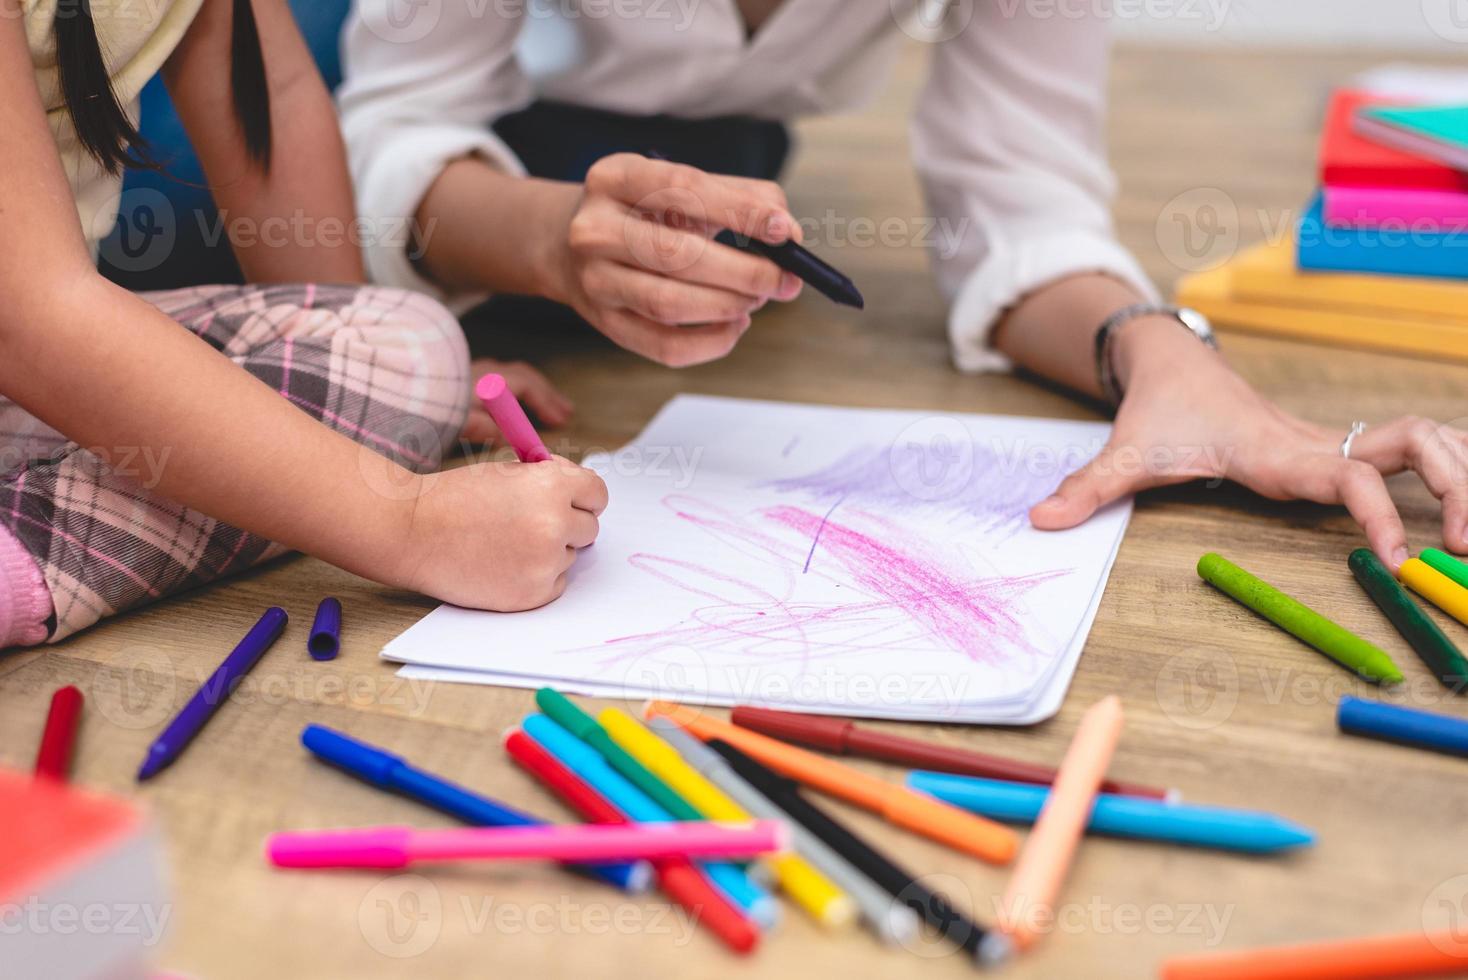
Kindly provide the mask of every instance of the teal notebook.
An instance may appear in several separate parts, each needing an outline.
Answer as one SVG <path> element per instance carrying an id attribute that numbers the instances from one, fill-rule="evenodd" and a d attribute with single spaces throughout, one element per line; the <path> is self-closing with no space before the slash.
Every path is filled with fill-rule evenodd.
<path id="1" fill-rule="evenodd" d="M 1418 107 L 1378 107 L 1359 110 L 1354 128 L 1361 135 L 1375 142 L 1443 163 L 1456 169 L 1468 171 L 1468 105 Z"/>

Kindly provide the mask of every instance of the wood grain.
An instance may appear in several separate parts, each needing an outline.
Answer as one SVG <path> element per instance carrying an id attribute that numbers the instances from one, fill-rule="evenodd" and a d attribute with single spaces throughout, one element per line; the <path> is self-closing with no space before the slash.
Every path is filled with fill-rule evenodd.
<path id="1" fill-rule="evenodd" d="M 541 867 L 462 869 L 387 879 L 375 874 L 289 874 L 267 871 L 259 853 L 266 833 L 282 828 L 444 820 L 312 762 L 297 741 L 302 726 L 317 721 L 395 748 L 426 766 L 519 806 L 560 819 L 567 814 L 505 759 L 498 740 L 532 705 L 525 692 L 399 681 L 376 651 L 433 606 L 425 598 L 388 591 L 300 557 L 114 621 L 49 650 L 0 657 L 0 763 L 29 766 L 51 690 L 75 682 L 88 696 L 76 780 L 145 801 L 163 828 L 178 902 L 159 964 L 210 980 L 257 978 L 505 977 L 789 976 L 812 971 L 849 978 L 962 977 L 970 971 L 944 949 L 885 950 L 863 933 L 827 938 L 794 912 L 755 958 L 739 962 L 656 900 L 628 901 L 592 883 Z M 1191 486 L 1142 496 L 1065 709 L 1051 722 L 1026 730 L 890 726 L 907 732 L 1050 764 L 1058 760 L 1082 710 L 1107 692 L 1123 696 L 1129 720 L 1112 775 L 1178 787 L 1193 800 L 1274 810 L 1315 827 L 1321 842 L 1311 853 L 1265 860 L 1120 841 L 1088 840 L 1066 890 L 1062 927 L 1006 975 L 1021 978 L 1146 976 L 1170 953 L 1418 927 L 1468 894 L 1462 820 L 1468 811 L 1468 763 L 1337 735 L 1333 701 L 1366 686 L 1200 583 L 1192 568 L 1201 552 L 1216 549 L 1386 647 L 1410 677 L 1391 697 L 1468 716 L 1463 704 L 1446 696 L 1353 582 L 1344 561 L 1363 536 L 1339 509 L 1268 502 L 1232 487 Z M 675 373 L 638 360 L 593 337 L 551 330 L 517 342 L 480 337 L 485 352 L 523 348 L 578 402 L 576 424 L 547 441 L 560 452 L 614 447 L 632 436 L 677 391 L 814 402 L 1089 418 L 1091 409 L 1021 377 L 960 377 L 948 362 L 943 309 L 921 247 L 893 244 L 834 248 L 828 256 L 863 285 L 871 306 L 862 316 L 808 295 L 792 308 L 765 313 L 734 355 L 718 364 Z M 1347 55 L 1121 49 L 1116 60 L 1111 138 L 1123 188 L 1117 208 L 1120 233 L 1165 287 L 1192 261 L 1168 243 L 1167 223 L 1204 189 L 1237 210 L 1237 241 L 1253 241 L 1310 190 L 1317 120 L 1328 87 L 1371 60 Z M 1468 414 L 1468 368 L 1251 337 L 1226 336 L 1227 353 L 1250 379 L 1292 411 L 1333 426 L 1412 412 L 1447 420 Z M 924 51 L 914 45 L 880 100 L 864 114 L 801 125 L 802 151 L 789 185 L 798 214 L 911 220 L 926 214 L 905 152 L 906 110 L 923 73 Z M 141 790 L 131 780 L 149 740 L 267 604 L 284 604 L 294 622 L 242 691 L 171 770 Z M 990 920 L 1006 874 L 851 813 L 908 865 Z M 337 594 L 346 606 L 343 656 L 324 665 L 307 658 L 304 638 L 317 600 Z M 1393 481 L 1415 547 L 1438 543 L 1436 502 L 1409 478 Z M 1464 628 L 1438 616 L 1449 634 L 1468 643 Z"/>

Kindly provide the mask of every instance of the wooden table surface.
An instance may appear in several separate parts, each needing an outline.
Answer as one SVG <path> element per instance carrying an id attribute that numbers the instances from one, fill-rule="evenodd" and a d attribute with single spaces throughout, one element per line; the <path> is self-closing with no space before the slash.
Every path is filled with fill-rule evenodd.
<path id="1" fill-rule="evenodd" d="M 740 962 L 654 898 L 636 902 L 547 867 L 435 870 L 419 875 L 275 873 L 263 866 L 259 844 L 272 829 L 395 822 L 447 823 L 419 806 L 374 791 L 309 759 L 297 740 L 303 725 L 317 721 L 397 749 L 425 766 L 518 805 L 558 818 L 566 814 L 502 754 L 499 735 L 531 707 L 528 692 L 403 681 L 376 656 L 383 644 L 433 608 L 426 598 L 384 590 L 314 560 L 297 558 L 101 626 L 58 647 L 0 658 L 0 765 L 28 766 L 52 689 L 72 682 L 88 695 L 77 782 L 144 801 L 163 828 L 177 903 L 158 964 L 200 978 L 558 977 L 789 976 L 808 968 L 848 978 L 967 976 L 969 969 L 941 946 L 886 950 L 863 932 L 827 938 L 793 910 L 756 956 Z M 1333 727 L 1334 700 L 1365 686 L 1200 583 L 1192 568 L 1201 552 L 1217 549 L 1378 641 L 1403 665 L 1409 683 L 1388 697 L 1468 716 L 1468 707 L 1443 694 L 1350 578 L 1344 558 L 1363 538 L 1342 510 L 1265 501 L 1231 487 L 1190 486 L 1141 497 L 1067 702 L 1055 720 L 1026 730 L 882 726 L 1036 761 L 1057 762 L 1084 708 L 1108 692 L 1124 698 L 1129 722 L 1112 774 L 1177 787 L 1191 800 L 1272 810 L 1315 827 L 1321 843 L 1307 854 L 1263 859 L 1104 839 L 1087 840 L 1067 885 L 1059 930 L 1007 975 L 1035 977 L 1147 977 L 1167 954 L 1416 928 L 1454 912 L 1468 925 L 1468 762 L 1340 736 Z M 961 377 L 948 362 L 943 309 L 920 246 L 862 243 L 857 225 L 833 259 L 863 285 L 871 307 L 859 316 L 809 294 L 791 308 L 767 313 L 727 361 L 683 372 L 665 371 L 584 336 L 548 335 L 523 348 L 578 401 L 579 419 L 552 444 L 574 452 L 620 445 L 677 391 L 842 404 L 1090 418 L 1089 408 L 1019 377 Z M 1327 89 L 1372 59 L 1318 54 L 1171 52 L 1126 47 L 1117 56 L 1111 143 L 1124 186 L 1117 213 L 1123 236 L 1162 285 L 1171 285 L 1203 249 L 1256 239 L 1310 190 L 1316 126 Z M 1224 344 L 1240 371 L 1290 410 L 1332 426 L 1412 412 L 1446 420 L 1468 415 L 1468 368 L 1230 334 Z M 802 150 L 790 185 L 797 214 L 916 221 L 925 213 L 906 155 L 906 108 L 922 76 L 923 53 L 915 44 L 880 101 L 865 113 L 801 126 Z M 131 779 L 149 741 L 266 605 L 279 603 L 294 619 L 285 638 L 173 769 L 142 789 Z M 912 867 L 989 920 L 1007 874 L 852 814 Z M 314 664 L 302 652 L 313 606 L 329 593 L 346 603 L 345 652 L 335 663 Z M 1409 478 L 1393 481 L 1415 547 L 1439 544 L 1435 502 Z M 1213 203 L 1223 241 L 1181 241 L 1178 221 Z"/>

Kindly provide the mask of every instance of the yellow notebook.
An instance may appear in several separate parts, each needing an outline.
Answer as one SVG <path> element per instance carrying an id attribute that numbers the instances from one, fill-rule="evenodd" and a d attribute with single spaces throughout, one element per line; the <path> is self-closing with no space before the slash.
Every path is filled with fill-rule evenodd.
<path id="1" fill-rule="evenodd" d="M 1304 340 L 1415 355 L 1468 361 L 1468 324 L 1452 322 L 1440 317 L 1390 315 L 1372 308 L 1324 308 L 1255 301 L 1237 297 L 1234 287 L 1234 265 L 1188 276 L 1178 285 L 1177 302 L 1198 309 L 1222 328 L 1291 337 Z"/>
<path id="2" fill-rule="evenodd" d="M 1435 319 L 1444 318 L 1468 328 L 1468 282 L 1440 279 L 1323 272 L 1302 272 L 1296 269 L 1294 240 L 1286 239 L 1274 244 L 1260 244 L 1245 251 L 1232 261 L 1232 293 L 1236 298 L 1270 304 L 1346 310 L 1350 312 Z"/>

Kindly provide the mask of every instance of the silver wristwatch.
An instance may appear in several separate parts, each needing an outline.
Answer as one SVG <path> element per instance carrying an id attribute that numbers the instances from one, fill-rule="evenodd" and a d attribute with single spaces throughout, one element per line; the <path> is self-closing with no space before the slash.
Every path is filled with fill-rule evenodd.
<path id="1" fill-rule="evenodd" d="M 1098 383 L 1105 399 L 1114 407 L 1120 404 L 1123 394 L 1116 378 L 1112 354 L 1114 339 L 1120 329 L 1135 319 L 1146 316 L 1163 316 L 1172 318 L 1210 348 L 1219 349 L 1216 336 L 1209 320 L 1200 312 L 1186 307 L 1141 303 L 1118 310 L 1102 323 L 1095 336 L 1094 350 Z"/>

